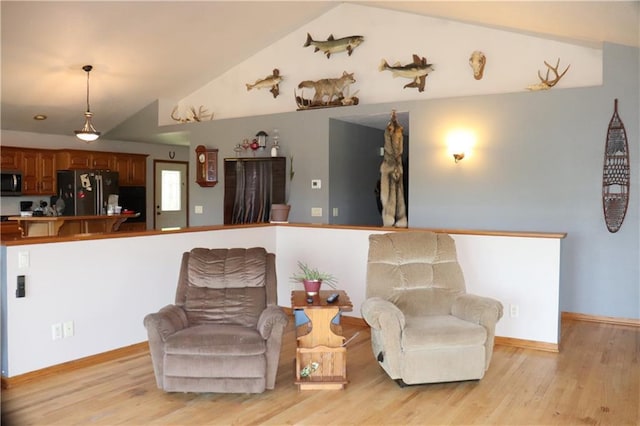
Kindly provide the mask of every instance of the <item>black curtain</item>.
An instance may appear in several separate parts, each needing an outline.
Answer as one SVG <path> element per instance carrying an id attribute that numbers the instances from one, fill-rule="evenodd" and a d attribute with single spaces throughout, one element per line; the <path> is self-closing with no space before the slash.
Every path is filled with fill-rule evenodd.
<path id="1" fill-rule="evenodd" d="M 236 188 L 233 208 L 232 223 L 237 224 L 268 222 L 270 213 L 271 203 L 271 193 L 272 171 L 271 162 L 267 161 L 236 161 Z"/>

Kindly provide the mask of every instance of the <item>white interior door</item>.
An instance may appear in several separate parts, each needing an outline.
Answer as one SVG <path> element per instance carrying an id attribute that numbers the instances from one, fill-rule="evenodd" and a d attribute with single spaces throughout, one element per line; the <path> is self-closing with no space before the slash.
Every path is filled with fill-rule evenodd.
<path id="1" fill-rule="evenodd" d="M 188 190 L 188 163 L 184 162 L 176 162 L 154 161 L 154 198 L 155 214 L 154 229 L 179 228 L 188 227 L 188 202 L 187 198 Z"/>

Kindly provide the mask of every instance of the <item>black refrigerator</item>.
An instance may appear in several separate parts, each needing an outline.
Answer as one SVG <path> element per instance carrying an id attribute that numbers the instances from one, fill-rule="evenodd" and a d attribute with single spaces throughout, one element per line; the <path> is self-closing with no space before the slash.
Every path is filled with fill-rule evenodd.
<path id="1" fill-rule="evenodd" d="M 61 200 L 63 204 L 62 215 L 67 216 L 96 215 L 103 215 L 107 214 L 107 208 L 111 198 L 111 203 L 117 205 L 117 201 L 119 189 L 118 182 L 118 172 L 94 170 L 59 170 L 57 173 L 57 192 L 58 200 Z"/>

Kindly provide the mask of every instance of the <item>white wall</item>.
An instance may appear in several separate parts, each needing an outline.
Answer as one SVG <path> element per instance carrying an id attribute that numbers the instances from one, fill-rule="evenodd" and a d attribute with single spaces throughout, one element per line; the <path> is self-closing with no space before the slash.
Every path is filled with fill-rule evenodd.
<path id="1" fill-rule="evenodd" d="M 501 300 L 505 309 L 505 315 L 497 325 L 496 332 L 497 336 L 559 344 L 559 302 L 560 240 L 556 238 L 531 238 L 507 236 L 487 236 L 454 234 L 460 263 L 464 273 L 468 292 Z M 323 271 L 334 273 L 339 282 L 338 287 L 346 291 L 353 304 L 353 311 L 345 316 L 361 317 L 360 308 L 365 299 L 366 283 L 366 267 L 369 243 L 367 238 L 372 234 L 380 234 L 388 231 L 353 230 L 322 228 L 279 227 L 277 235 L 278 240 L 277 263 L 279 278 L 279 302 L 289 301 L 291 289 L 303 289 L 300 284 L 281 285 L 297 270 L 296 261 L 301 260 Z M 510 305 L 517 305 L 519 313 L 517 319 L 509 316 Z"/>
<path id="2" fill-rule="evenodd" d="M 356 92 L 361 104 L 369 104 L 459 96 L 517 92 L 525 91 L 528 85 L 539 83 L 538 70 L 546 74 L 545 60 L 555 65 L 555 61 L 560 58 L 560 72 L 570 64 L 571 68 L 557 88 L 593 86 L 602 85 L 602 50 L 542 37 L 430 17 L 352 4 L 340 4 L 328 12 L 298 29 L 234 67 L 218 78 L 181 100 L 159 102 L 159 125 L 176 124 L 169 116 L 177 102 L 183 110 L 204 105 L 219 119 L 293 111 L 297 109 L 293 93 L 301 81 L 340 77 L 344 71 L 353 72 L 357 82 L 350 87 L 351 95 Z M 378 68 L 383 58 L 390 64 L 398 62 L 402 65 L 410 64 L 414 53 L 427 59 L 436 69 L 426 78 L 426 90 L 421 93 L 414 89 L 402 89 L 411 80 L 404 78 L 394 78 L 389 71 L 380 72 Z M 326 40 L 331 33 L 336 38 L 361 34 L 365 40 L 349 57 L 345 52 L 333 54 L 329 59 L 311 46 L 304 48 L 307 32 L 316 40 Z M 277 67 L 283 78 L 280 88 L 280 95 L 275 100 L 268 89 L 246 91 L 245 85 L 266 77 Z M 482 50 L 487 56 L 484 78 L 478 81 L 474 79 L 467 59 L 474 50 Z M 305 98 L 311 97 L 314 92 L 307 90 Z"/>
<path id="3" fill-rule="evenodd" d="M 169 232 L 157 235 L 29 245 L 2 246 L 2 376 L 11 377 L 50 366 L 145 341 L 148 337 L 142 323 L 145 315 L 173 302 L 182 253 L 194 247 L 244 247 L 261 246 L 277 254 L 278 297 L 280 306 L 290 307 L 290 291 L 297 286 L 288 282 L 298 260 L 304 260 L 317 267 L 335 274 L 340 281 L 339 286 L 349 294 L 354 306 L 349 316 L 360 317 L 360 307 L 364 299 L 368 235 L 382 231 L 335 229 L 321 227 L 267 226 L 238 229 L 204 230 L 189 232 Z M 519 303 L 520 317 L 511 319 L 507 314 L 498 325 L 496 335 L 558 344 L 559 239 L 454 235 L 470 292 L 494 297 L 506 304 Z M 52 341 L 51 325 L 74 320 L 75 333 L 73 337 Z M 15 298 L 17 275 L 26 275 L 26 298 Z M 18 254 L 28 252 L 29 267 L 18 268 Z"/>

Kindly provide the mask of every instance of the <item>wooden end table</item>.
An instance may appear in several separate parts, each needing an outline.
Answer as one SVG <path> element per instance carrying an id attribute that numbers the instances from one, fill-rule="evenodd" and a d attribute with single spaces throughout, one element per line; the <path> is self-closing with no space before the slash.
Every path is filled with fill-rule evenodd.
<path id="1" fill-rule="evenodd" d="M 329 290 L 327 291 L 320 291 L 318 295 L 313 296 L 313 302 L 307 303 L 306 291 L 292 291 L 291 300 L 292 310 L 301 309 L 310 320 L 305 333 L 297 336 L 297 344 L 295 364 L 295 382 L 301 390 L 326 389 L 343 389 L 347 382 L 346 373 L 346 349 L 343 345 L 345 341 L 340 324 L 332 323 L 333 318 L 342 311 L 352 311 L 352 304 L 346 292 L 341 290 Z M 301 377 L 301 370 L 306 367 L 310 367 L 317 362 L 317 369 L 311 371 L 307 377 Z M 339 298 L 333 303 L 327 303 L 327 297 L 334 293 L 339 293 Z"/>

